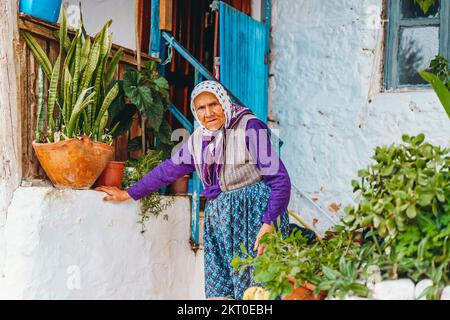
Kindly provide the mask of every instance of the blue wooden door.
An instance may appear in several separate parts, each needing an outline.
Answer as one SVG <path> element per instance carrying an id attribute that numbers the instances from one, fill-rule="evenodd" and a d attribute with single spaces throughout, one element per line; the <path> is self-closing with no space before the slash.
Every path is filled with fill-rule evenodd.
<path id="1" fill-rule="evenodd" d="M 262 121 L 267 122 L 268 88 L 268 63 L 266 63 L 267 41 L 267 29 L 265 24 L 257 21 L 226 4 L 220 1 L 219 15 L 220 19 L 220 80 L 245 106 L 250 108 L 258 117 Z"/>

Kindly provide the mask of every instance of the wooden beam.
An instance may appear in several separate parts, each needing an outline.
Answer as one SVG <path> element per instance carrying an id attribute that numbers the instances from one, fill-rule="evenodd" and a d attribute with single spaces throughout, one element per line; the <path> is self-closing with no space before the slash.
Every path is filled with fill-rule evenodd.
<path id="1" fill-rule="evenodd" d="M 173 10 L 173 0 L 161 0 L 160 9 L 160 28 L 161 30 L 172 31 Z"/>
<path id="2" fill-rule="evenodd" d="M 6 212 L 12 198 L 14 190 L 20 185 L 21 175 L 21 151 L 20 108 L 19 104 L 22 98 L 20 91 L 20 85 L 18 75 L 20 71 L 19 64 L 20 60 L 16 52 L 24 47 L 20 45 L 16 23 L 17 17 L 17 0 L 2 0 L 0 3 L 0 182 L 0 226 L 6 221 Z"/>

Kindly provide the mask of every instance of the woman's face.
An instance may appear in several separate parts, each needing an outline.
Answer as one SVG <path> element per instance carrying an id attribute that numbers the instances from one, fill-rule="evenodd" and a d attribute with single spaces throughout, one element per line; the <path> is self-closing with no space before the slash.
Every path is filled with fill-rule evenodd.
<path id="1" fill-rule="evenodd" d="M 225 121 L 225 114 L 223 109 L 221 105 L 214 94 L 208 92 L 204 92 L 197 96 L 194 100 L 194 104 L 196 113 L 199 120 L 204 127 L 211 131 L 215 131 L 220 129 L 224 125 Z"/>

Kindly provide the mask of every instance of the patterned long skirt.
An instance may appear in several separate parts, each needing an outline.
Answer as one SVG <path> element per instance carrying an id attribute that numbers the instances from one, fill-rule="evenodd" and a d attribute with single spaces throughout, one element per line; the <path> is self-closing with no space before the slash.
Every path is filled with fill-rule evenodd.
<path id="1" fill-rule="evenodd" d="M 270 189 L 263 181 L 240 189 L 221 193 L 215 200 L 208 200 L 205 208 L 204 235 L 205 294 L 207 299 L 212 298 L 219 298 L 242 299 L 244 291 L 249 287 L 257 285 L 253 280 L 251 269 L 247 269 L 244 273 L 234 270 L 230 262 L 235 255 L 244 257 L 241 248 L 242 243 L 245 247 L 248 253 L 255 257 L 257 253 L 253 251 L 257 235 L 263 223 L 262 219 L 266 211 L 269 199 Z M 284 213 L 281 218 L 280 228 L 283 234 L 288 233 L 289 223 L 288 214 Z"/>

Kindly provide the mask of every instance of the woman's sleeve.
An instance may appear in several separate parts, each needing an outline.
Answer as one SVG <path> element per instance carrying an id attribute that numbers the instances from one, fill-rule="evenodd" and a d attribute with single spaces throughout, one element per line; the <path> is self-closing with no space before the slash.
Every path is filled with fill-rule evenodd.
<path id="1" fill-rule="evenodd" d="M 170 184 L 176 180 L 195 171 L 195 167 L 193 159 L 189 152 L 187 143 L 185 143 L 178 153 L 173 156 L 156 167 L 149 173 L 134 185 L 126 190 L 134 200 L 138 200 Z"/>
<path id="2" fill-rule="evenodd" d="M 246 141 L 247 147 L 258 168 L 261 172 L 264 182 L 271 187 L 270 195 L 267 210 L 262 220 L 264 223 L 277 225 L 277 218 L 286 212 L 289 204 L 291 192 L 291 183 L 289 175 L 283 163 L 274 150 L 268 134 L 269 133 L 267 125 L 258 119 L 252 119 L 247 122 L 246 132 L 253 130 L 257 134 L 246 134 Z M 264 130 L 262 133 L 260 130 Z"/>

